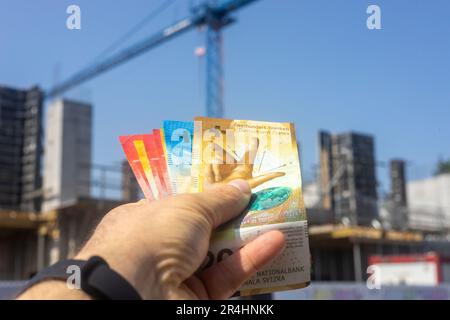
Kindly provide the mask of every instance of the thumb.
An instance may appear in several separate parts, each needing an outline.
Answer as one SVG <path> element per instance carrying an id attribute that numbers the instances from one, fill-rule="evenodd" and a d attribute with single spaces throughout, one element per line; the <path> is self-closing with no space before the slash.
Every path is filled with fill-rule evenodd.
<path id="1" fill-rule="evenodd" d="M 242 179 L 238 179 L 232 181 L 227 184 L 215 184 L 207 188 L 204 192 L 184 195 L 186 198 L 186 204 L 190 206 L 191 210 L 201 214 L 209 221 L 211 228 L 215 228 L 229 220 L 237 216 L 245 210 L 251 198 L 251 189 L 249 183 Z"/>

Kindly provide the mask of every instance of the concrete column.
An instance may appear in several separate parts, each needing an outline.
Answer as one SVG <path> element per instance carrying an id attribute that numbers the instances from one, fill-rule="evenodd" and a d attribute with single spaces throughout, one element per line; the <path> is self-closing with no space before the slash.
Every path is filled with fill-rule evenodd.
<path id="1" fill-rule="evenodd" d="M 355 281 L 358 282 L 362 282 L 363 280 L 362 276 L 361 253 L 360 244 L 355 242 L 354 244 L 353 242 L 353 253 L 354 269 Z"/>
<path id="2" fill-rule="evenodd" d="M 44 268 L 45 266 L 45 229 L 42 227 L 38 229 L 37 236 L 37 270 L 38 272 Z"/>
<path id="3" fill-rule="evenodd" d="M 320 249 L 315 249 L 314 260 L 314 267 L 316 279 L 314 280 L 319 281 L 321 280 L 321 262 Z"/>

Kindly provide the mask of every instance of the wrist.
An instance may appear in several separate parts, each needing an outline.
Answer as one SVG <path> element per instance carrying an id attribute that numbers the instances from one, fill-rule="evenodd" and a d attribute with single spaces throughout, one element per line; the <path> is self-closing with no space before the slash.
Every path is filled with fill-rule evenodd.
<path id="1" fill-rule="evenodd" d="M 87 260 L 83 255 L 79 255 L 78 259 L 68 259 L 60 261 L 42 270 L 31 279 L 22 290 L 26 295 L 22 298 L 27 299 L 32 299 L 42 297 L 42 299 L 83 299 L 88 298 L 104 300 L 141 300 L 142 296 L 130 283 L 124 276 L 112 268 L 105 259 L 95 254 Z"/>
<path id="2" fill-rule="evenodd" d="M 159 283 L 155 276 L 154 269 L 151 262 L 151 259 L 144 259 L 131 254 L 118 255 L 107 250 L 97 250 L 93 251 L 84 249 L 76 255 L 75 259 L 83 260 L 87 260 L 94 256 L 99 256 L 107 262 L 110 268 L 122 276 L 139 294 L 144 299 L 160 299 L 164 298 L 159 294 Z M 127 253 L 131 251 L 123 251 Z"/>
<path id="3" fill-rule="evenodd" d="M 66 282 L 57 280 L 45 280 L 39 283 L 38 283 L 27 290 L 18 296 L 16 300 L 88 300 L 92 299 L 90 296 L 80 289 L 74 288 L 69 288 Z"/>

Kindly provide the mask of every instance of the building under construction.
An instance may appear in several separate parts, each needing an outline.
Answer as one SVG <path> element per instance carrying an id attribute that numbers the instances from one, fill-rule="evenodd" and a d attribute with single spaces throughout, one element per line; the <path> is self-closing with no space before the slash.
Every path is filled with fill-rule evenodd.
<path id="1" fill-rule="evenodd" d="M 43 93 L 37 86 L 27 90 L 4 87 L 0 87 L 0 209 L 9 210 L 36 211 L 40 210 L 40 198 L 37 191 L 41 188 L 41 174 L 40 176 L 42 145 L 42 115 Z"/>
<path id="2" fill-rule="evenodd" d="M 5 88 L 0 91 L 1 105 L 2 134 L 0 139 L 1 157 L 0 170 L 1 195 L 0 218 L 0 280 L 20 280 L 27 279 L 44 267 L 61 259 L 73 257 L 100 220 L 108 211 L 124 202 L 136 201 L 139 196 L 138 184 L 128 165 L 121 167 L 93 165 L 91 160 L 92 148 L 91 138 L 92 120 L 92 106 L 86 103 L 63 99 L 53 101 L 48 108 L 44 144 L 45 153 L 43 169 L 43 180 L 40 176 L 41 158 L 41 141 L 42 93 L 37 89 L 26 91 Z M 107 199 L 105 189 L 112 189 L 122 196 L 115 199 Z M 93 189 L 99 189 L 98 195 L 93 197 Z M 118 181 L 112 181 L 111 175 L 115 175 Z"/>
<path id="3" fill-rule="evenodd" d="M 0 91 L 0 250 L 1 254 L 0 265 L 0 278 L 15 279 L 22 279 L 31 275 L 36 270 L 31 266 L 35 265 L 36 257 L 36 242 L 35 223 L 41 204 L 41 176 L 40 172 L 42 151 L 42 115 L 43 93 L 38 87 L 25 90 L 1 86 Z"/>
<path id="4" fill-rule="evenodd" d="M 378 217 L 375 162 L 374 141 L 373 136 L 350 132 L 352 133 L 348 133 L 333 135 L 322 130 L 319 134 L 320 160 L 320 180 L 322 196 L 322 207 L 327 210 L 330 210 L 334 215 L 335 222 L 346 222 L 355 225 L 369 225 Z"/>
<path id="5" fill-rule="evenodd" d="M 443 239 L 429 239 L 426 232 L 390 230 L 378 228 L 359 226 L 347 226 L 334 224 L 311 226 L 309 232 L 312 261 L 312 281 L 363 281 L 368 278 L 367 270 L 371 256 L 378 255 L 382 256 L 389 255 L 414 254 L 430 252 L 437 252 L 442 255 L 446 256 L 450 255 L 450 243 Z"/>

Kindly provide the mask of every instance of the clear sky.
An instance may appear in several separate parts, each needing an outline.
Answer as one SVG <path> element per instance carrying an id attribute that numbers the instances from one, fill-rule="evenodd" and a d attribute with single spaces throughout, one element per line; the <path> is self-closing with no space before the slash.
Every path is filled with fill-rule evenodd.
<path id="1" fill-rule="evenodd" d="M 236 13 L 237 22 L 224 31 L 226 117 L 231 118 L 295 122 L 301 147 L 301 158 L 305 179 L 313 176 L 312 164 L 317 163 L 317 131 L 322 128 L 336 132 L 354 130 L 375 135 L 377 160 L 384 163 L 394 156 L 410 160 L 409 174 L 412 179 L 428 175 L 439 156 L 450 158 L 450 1 L 446 0 L 260 0 Z M 37 84 L 47 89 L 58 79 L 64 78 L 84 66 L 163 1 L 137 0 L 128 1 L 84 0 L 0 0 L 0 84 L 23 87 Z M 123 158 L 117 138 L 121 134 L 144 133 L 160 126 L 163 119 L 187 120 L 204 113 L 204 91 L 205 65 L 194 54 L 195 47 L 204 44 L 204 33 L 193 30 L 75 89 L 70 95 L 90 100 L 94 106 L 94 162 L 103 164 L 116 163 Z M 179 0 L 173 6 L 147 26 L 126 44 L 160 29 L 188 13 L 189 3 L 200 1 Z M 370 3 L 379 5 L 382 13 L 382 30 L 367 30 L 366 25 L 366 9 Z M 66 7 L 71 4 L 80 5 L 82 14 L 82 30 L 66 29 Z M 378 175 L 381 182 L 387 179 L 386 170 L 379 167 Z"/>

